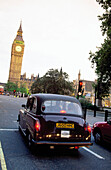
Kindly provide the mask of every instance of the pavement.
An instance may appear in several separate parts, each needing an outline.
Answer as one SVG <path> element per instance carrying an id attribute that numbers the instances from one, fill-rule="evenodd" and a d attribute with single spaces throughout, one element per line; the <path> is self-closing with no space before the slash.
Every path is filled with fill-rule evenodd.
<path id="1" fill-rule="evenodd" d="M 98 116 L 94 117 L 93 115 L 87 115 L 86 117 L 86 121 L 90 124 L 91 128 L 95 122 L 104 122 L 104 117 Z"/>
<path id="2" fill-rule="evenodd" d="M 96 117 L 94 117 L 94 111 L 92 111 L 88 110 L 86 114 L 86 121 L 90 124 L 91 128 L 95 122 L 104 122 L 105 120 L 105 114 L 106 113 L 102 112 L 97 111 L 96 113 Z"/>

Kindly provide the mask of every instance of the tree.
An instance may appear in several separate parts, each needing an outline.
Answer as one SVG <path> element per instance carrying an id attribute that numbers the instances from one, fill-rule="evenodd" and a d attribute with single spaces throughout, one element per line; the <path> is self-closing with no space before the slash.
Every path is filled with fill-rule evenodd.
<path id="1" fill-rule="evenodd" d="M 16 82 L 16 84 L 12 82 L 7 82 L 9 83 L 6 83 L 5 87 L 5 91 L 12 92 L 15 90 L 18 91 L 18 84 Z"/>
<path id="2" fill-rule="evenodd" d="M 23 95 L 23 93 L 28 94 L 28 89 L 26 88 L 26 84 L 24 83 L 20 85 L 19 92 L 21 92 Z"/>
<path id="3" fill-rule="evenodd" d="M 64 94 L 71 95 L 73 92 L 73 83 L 68 81 L 68 75 L 67 73 L 62 71 L 62 67 L 60 71 L 57 70 L 59 69 L 51 69 L 42 77 L 37 79 L 33 84 L 31 88 L 32 93 L 47 93 L 60 94 Z"/>
<path id="4" fill-rule="evenodd" d="M 37 78 L 37 80 L 33 83 L 31 87 L 31 91 L 33 94 L 36 93 L 45 93 L 45 81 L 43 77 L 39 78 Z"/>
<path id="5" fill-rule="evenodd" d="M 102 22 L 100 27 L 102 32 L 103 37 L 105 35 L 106 37 L 103 44 L 100 45 L 102 46 L 96 49 L 98 50 L 94 53 L 93 54 L 90 50 L 90 55 L 89 59 L 91 60 L 92 66 L 93 68 L 95 64 L 96 65 L 96 69 L 95 71 L 98 77 L 97 84 L 98 94 L 98 98 L 102 99 L 101 98 L 108 95 L 111 85 L 111 1 L 109 0 L 96 0 L 101 6 L 105 11 L 103 15 L 102 16 L 98 16 L 99 20 Z"/>
<path id="6" fill-rule="evenodd" d="M 20 85 L 20 89 L 18 86 L 18 83 L 16 82 L 17 83 L 9 82 L 7 84 L 6 82 L 5 89 L 3 90 L 10 92 L 14 92 L 14 90 L 17 92 L 21 92 L 23 95 L 23 93 L 27 94 L 28 93 L 28 89 L 26 88 L 26 84 L 25 83 Z"/>

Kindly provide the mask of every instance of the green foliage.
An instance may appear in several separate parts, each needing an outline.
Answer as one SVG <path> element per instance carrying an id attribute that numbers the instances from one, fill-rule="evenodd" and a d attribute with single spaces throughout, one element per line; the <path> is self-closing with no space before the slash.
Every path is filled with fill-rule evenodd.
<path id="1" fill-rule="evenodd" d="M 105 11 L 105 14 L 104 12 L 102 16 L 98 16 L 99 19 L 102 23 L 100 27 L 102 32 L 102 36 L 103 35 L 107 34 L 106 35 L 111 38 L 111 0 L 97 0 L 97 1 Z"/>
<path id="2" fill-rule="evenodd" d="M 26 88 L 26 84 L 24 83 L 25 84 L 21 84 L 19 90 L 22 94 L 24 94 L 22 93 L 28 94 L 28 89 Z"/>
<path id="3" fill-rule="evenodd" d="M 111 1 L 109 0 L 97 0 L 97 1 L 105 11 L 103 15 L 101 16 L 99 16 L 99 20 L 102 22 L 101 27 L 102 34 L 105 35 L 106 33 L 106 37 L 103 44 L 101 44 L 101 48 L 100 46 L 97 51 L 94 53 L 90 52 L 89 54 L 90 54 L 89 60 L 90 58 L 92 65 L 92 67 L 96 66 L 96 70 L 95 71 L 98 77 L 97 84 L 97 86 L 99 90 L 100 99 L 101 98 L 108 95 L 111 85 Z"/>
<path id="4" fill-rule="evenodd" d="M 82 98 L 82 99 L 79 100 L 83 109 L 85 107 L 88 109 L 94 110 L 94 105 L 93 105 L 87 100 Z M 97 108 L 96 106 L 96 110 L 99 110 Z"/>
<path id="5" fill-rule="evenodd" d="M 34 93 L 46 93 L 59 94 L 63 94 L 70 95 L 72 94 L 74 90 L 73 89 L 73 83 L 68 81 L 68 75 L 67 73 L 62 71 L 62 68 L 59 72 L 58 69 L 51 69 L 42 77 L 37 79 L 33 84 L 31 88 L 31 92 Z"/>
<path id="6" fill-rule="evenodd" d="M 86 99 L 81 98 L 80 100 L 79 100 L 83 109 L 86 107 L 86 108 L 90 110 L 94 110 L 95 108 L 96 107 L 96 111 L 100 111 L 102 109 L 100 108 L 102 107 L 94 106 L 91 102 Z"/>
<path id="7" fill-rule="evenodd" d="M 82 106 L 88 106 L 92 104 L 87 100 L 83 98 L 82 98 L 79 100 Z"/>
<path id="8" fill-rule="evenodd" d="M 5 90 L 9 92 L 13 92 L 14 90 L 18 91 L 18 84 L 16 82 L 16 84 L 12 82 L 8 82 L 5 86 Z"/>
<path id="9" fill-rule="evenodd" d="M 15 92 L 21 92 L 23 95 L 23 93 L 28 94 L 28 89 L 26 89 L 26 85 L 25 84 L 21 84 L 20 88 L 18 88 L 18 83 L 8 82 L 5 86 L 5 91 L 12 92 L 15 90 L 17 91 Z"/>

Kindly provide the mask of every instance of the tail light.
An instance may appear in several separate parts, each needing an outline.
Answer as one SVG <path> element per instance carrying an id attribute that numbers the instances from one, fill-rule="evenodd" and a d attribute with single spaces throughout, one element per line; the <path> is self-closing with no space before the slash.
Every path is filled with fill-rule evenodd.
<path id="1" fill-rule="evenodd" d="M 36 131 L 40 131 L 40 124 L 39 120 L 36 120 L 35 125 L 35 127 Z"/>
<path id="2" fill-rule="evenodd" d="M 77 150 L 79 149 L 79 146 L 77 146 L 73 147 Z"/>
<path id="3" fill-rule="evenodd" d="M 88 124 L 87 129 L 90 134 L 91 132 L 91 128 Z"/>
<path id="4" fill-rule="evenodd" d="M 88 123 L 87 125 L 86 123 L 85 129 L 84 127 L 85 131 L 89 131 L 87 132 L 91 133 L 91 128 Z"/>

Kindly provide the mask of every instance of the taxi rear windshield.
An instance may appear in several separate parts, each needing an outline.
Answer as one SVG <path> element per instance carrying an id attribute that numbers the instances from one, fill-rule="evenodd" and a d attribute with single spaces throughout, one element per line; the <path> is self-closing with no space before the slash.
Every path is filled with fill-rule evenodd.
<path id="1" fill-rule="evenodd" d="M 64 113 L 68 114 L 72 114 L 82 116 L 82 110 L 79 104 L 73 102 L 67 101 L 61 101 L 51 100 L 47 100 L 49 101 L 44 101 L 42 104 L 42 111 L 45 113 L 59 113 L 64 114 Z"/>

